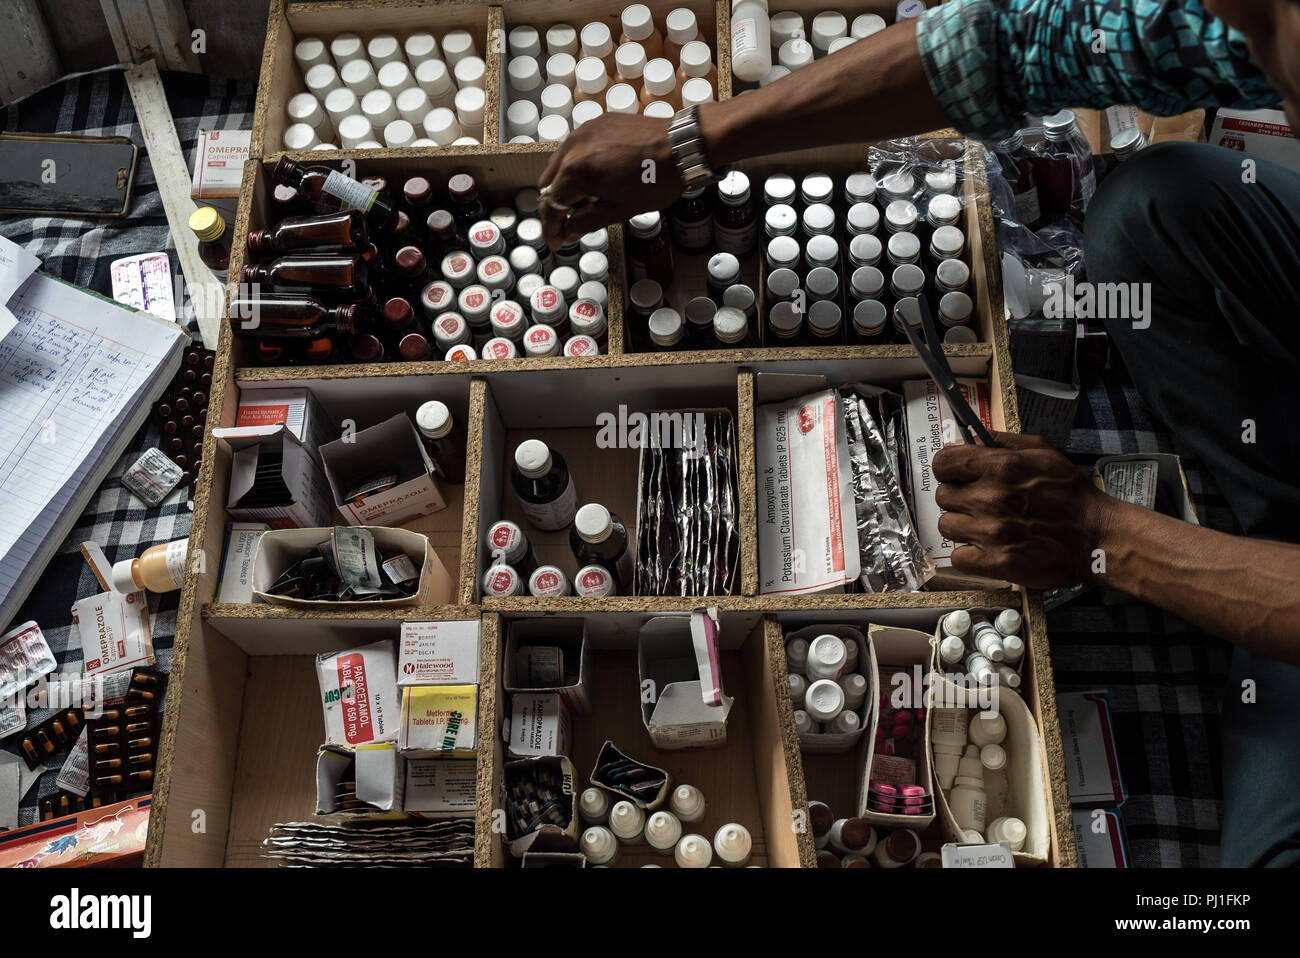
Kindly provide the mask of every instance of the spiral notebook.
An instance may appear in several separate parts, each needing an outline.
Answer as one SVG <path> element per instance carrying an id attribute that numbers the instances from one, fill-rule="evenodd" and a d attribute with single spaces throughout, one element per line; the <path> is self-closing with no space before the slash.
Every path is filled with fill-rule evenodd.
<path id="1" fill-rule="evenodd" d="M 189 337 L 185 329 L 36 271 L 20 284 L 4 304 L 15 324 L 0 340 L 0 628 L 9 622 L 99 486 L 145 420 L 151 406 L 177 372 Z"/>

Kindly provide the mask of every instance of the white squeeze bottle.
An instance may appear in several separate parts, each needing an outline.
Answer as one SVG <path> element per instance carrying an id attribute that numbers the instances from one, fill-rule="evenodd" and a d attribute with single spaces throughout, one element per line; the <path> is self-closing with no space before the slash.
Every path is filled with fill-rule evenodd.
<path id="1" fill-rule="evenodd" d="M 770 25 L 767 0 L 732 0 L 732 67 L 734 75 L 742 81 L 757 83 L 768 75 L 772 66 L 770 38 Z"/>

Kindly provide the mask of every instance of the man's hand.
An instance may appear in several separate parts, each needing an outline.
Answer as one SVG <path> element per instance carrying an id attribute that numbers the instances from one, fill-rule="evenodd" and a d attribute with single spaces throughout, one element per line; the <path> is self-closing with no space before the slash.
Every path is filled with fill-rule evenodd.
<path id="1" fill-rule="evenodd" d="M 952 563 L 959 571 L 1011 581 L 1029 588 L 1052 588 L 1090 580 L 1092 553 L 1104 537 L 1114 501 L 1092 485 L 1083 472 L 1040 437 L 1000 433 L 995 436 L 1004 449 L 965 444 L 946 445 L 934 458 L 934 474 L 941 484 L 936 491 L 936 503 L 947 512 L 938 521 L 939 532 L 955 542 L 966 543 L 953 552 Z"/>
<path id="2" fill-rule="evenodd" d="M 681 182 L 667 137 L 668 121 L 629 114 L 604 114 L 578 127 L 562 142 L 539 180 L 539 187 L 549 187 L 549 197 L 562 206 L 575 208 L 575 214 L 566 220 L 563 211 L 551 203 L 542 203 L 539 211 L 548 245 L 556 248 L 602 226 L 625 219 L 638 213 L 666 208 L 681 194 Z"/>

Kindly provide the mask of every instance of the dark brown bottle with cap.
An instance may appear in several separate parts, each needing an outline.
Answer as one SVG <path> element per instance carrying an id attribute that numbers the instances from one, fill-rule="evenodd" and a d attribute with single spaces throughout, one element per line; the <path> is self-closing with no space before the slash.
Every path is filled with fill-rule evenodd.
<path id="1" fill-rule="evenodd" d="M 631 594 L 635 569 L 627 528 L 621 519 L 601 504 L 590 503 L 577 510 L 570 533 L 570 544 L 579 566 L 599 565 L 608 570 L 617 582 L 621 594 Z"/>
<path id="2" fill-rule="evenodd" d="M 395 278 L 403 288 L 403 293 L 413 300 L 419 297 L 425 287 L 436 278 L 430 268 L 423 252 L 417 246 L 407 246 L 398 250 L 394 260 Z"/>
<path id="3" fill-rule="evenodd" d="M 569 527 L 577 510 L 576 489 L 563 456 L 538 440 L 526 440 L 516 448 L 511 473 L 511 484 L 519 500 L 524 515 L 532 525 L 544 531 L 559 531 Z"/>
<path id="4" fill-rule="evenodd" d="M 450 211 L 443 209 L 436 209 L 429 213 L 425 222 L 427 232 L 426 247 L 426 257 L 432 262 L 440 262 L 445 255 L 455 251 L 469 252 L 469 243 L 465 234 L 457 229 L 456 219 Z"/>
<path id="5" fill-rule="evenodd" d="M 275 182 L 293 186 L 320 212 L 360 210 L 371 227 L 380 228 L 387 224 L 394 211 L 394 206 L 380 191 L 340 172 L 321 166 L 305 167 L 283 156 L 273 170 L 272 177 Z"/>
<path id="6" fill-rule="evenodd" d="M 451 203 L 451 211 L 460 230 L 465 231 L 474 223 L 487 218 L 487 209 L 479 194 L 477 184 L 473 176 L 465 173 L 453 175 L 448 182 L 448 191 Z"/>
<path id="7" fill-rule="evenodd" d="M 369 246 L 368 232 L 364 218 L 359 211 L 351 210 L 308 216 L 296 216 L 283 219 L 272 228 L 249 231 L 247 244 L 250 255 L 260 258 L 302 250 L 311 250 L 318 253 L 333 253 L 363 251 Z"/>
<path id="8" fill-rule="evenodd" d="M 417 428 L 425 447 L 436 464 L 441 475 L 449 484 L 460 484 L 465 481 L 467 437 L 464 427 L 456 421 L 445 403 L 436 400 L 423 403 L 418 409 L 415 418 Z"/>
<path id="9" fill-rule="evenodd" d="M 355 304 L 328 306 L 309 295 L 275 294 L 263 294 L 259 296 L 237 296 L 231 299 L 229 316 L 232 331 L 236 336 L 283 337 L 317 339 L 325 332 L 334 331 L 349 333 L 354 332 L 359 307 Z"/>
<path id="10" fill-rule="evenodd" d="M 422 176 L 414 176 L 407 179 L 403 186 L 403 207 L 409 217 L 413 231 L 421 234 L 425 229 L 426 218 L 431 210 L 433 195 L 432 186 L 428 179 Z"/>
<path id="11" fill-rule="evenodd" d="M 360 256 L 296 254 L 282 257 L 266 265 L 245 265 L 240 280 L 246 284 L 257 284 L 272 291 L 291 292 L 307 289 L 327 291 L 330 296 L 358 299 L 364 297 L 368 288 L 366 264 Z"/>

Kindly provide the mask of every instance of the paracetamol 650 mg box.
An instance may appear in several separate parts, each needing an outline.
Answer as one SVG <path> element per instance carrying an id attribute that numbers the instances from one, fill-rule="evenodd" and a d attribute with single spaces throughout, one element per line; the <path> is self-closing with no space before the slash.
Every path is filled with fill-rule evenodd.
<path id="1" fill-rule="evenodd" d="M 327 743 L 354 746 L 373 742 L 396 741 L 398 730 L 399 702 L 395 679 L 394 649 L 391 641 L 381 641 L 361 648 L 319 656 L 317 663 L 326 731 Z"/>

